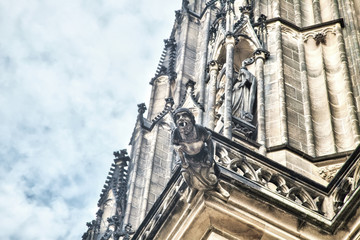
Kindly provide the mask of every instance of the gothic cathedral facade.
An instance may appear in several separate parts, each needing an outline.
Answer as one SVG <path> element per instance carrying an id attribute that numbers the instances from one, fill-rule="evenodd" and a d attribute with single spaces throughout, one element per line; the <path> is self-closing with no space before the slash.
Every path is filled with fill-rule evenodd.
<path id="1" fill-rule="evenodd" d="M 165 40 L 165 44 L 155 76 L 150 81 L 152 89 L 149 104 L 138 104 L 138 117 L 130 140 L 131 151 L 122 150 L 114 153 L 115 157 L 98 203 L 99 210 L 94 220 L 87 223 L 88 229 L 83 236 L 83 240 L 154 239 L 181 239 L 185 240 L 216 239 L 272 240 L 279 239 L 326 239 L 331 240 L 360 239 L 360 125 L 360 0 L 183 0 L 181 10 L 176 11 L 175 22 L 169 38 Z M 213 158 L 217 165 L 219 182 L 227 194 L 222 194 L 212 189 L 191 193 L 190 180 L 184 181 L 184 171 L 181 167 L 171 137 L 176 125 L 173 114 L 179 108 L 189 109 L 198 125 L 205 127 L 213 144 Z"/>

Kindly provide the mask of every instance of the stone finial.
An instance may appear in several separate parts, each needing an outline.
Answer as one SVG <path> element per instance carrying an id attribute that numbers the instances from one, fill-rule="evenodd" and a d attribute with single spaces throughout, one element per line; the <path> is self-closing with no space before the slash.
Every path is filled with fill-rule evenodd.
<path id="1" fill-rule="evenodd" d="M 258 19 L 258 22 L 262 24 L 266 22 L 267 16 L 263 14 L 261 14 Z"/>
<path id="2" fill-rule="evenodd" d="M 145 103 L 142 103 L 137 105 L 138 107 L 138 113 L 142 115 L 147 109 Z"/>
<path id="3" fill-rule="evenodd" d="M 121 221 L 120 217 L 118 215 L 114 215 L 114 216 L 107 218 L 107 220 L 109 224 L 109 226 L 112 225 L 119 226 L 121 222 Z"/>
<path id="4" fill-rule="evenodd" d="M 99 218 L 101 218 L 103 214 L 104 211 L 101 209 L 100 209 L 96 212 L 96 216 Z"/>
<path id="5" fill-rule="evenodd" d="M 127 225 L 126 223 L 125 229 L 122 231 L 118 233 L 119 238 L 120 237 L 123 237 L 123 240 L 130 240 L 131 238 L 131 234 L 132 236 L 135 232 L 134 230 L 133 232 L 132 225 L 128 223 Z"/>
<path id="6" fill-rule="evenodd" d="M 217 28 L 213 26 L 211 26 L 209 30 L 209 41 L 215 41 L 217 30 Z"/>
<path id="7" fill-rule="evenodd" d="M 175 40 L 172 36 L 172 38 L 166 39 L 164 39 L 165 47 L 167 47 L 165 48 L 170 47 L 174 44 L 175 44 Z"/>
<path id="8" fill-rule="evenodd" d="M 172 108 L 174 104 L 174 101 L 172 97 L 167 98 L 165 99 L 166 103 L 166 106 Z"/>
<path id="9" fill-rule="evenodd" d="M 186 84 L 186 88 L 190 88 L 188 87 L 193 88 L 194 88 L 194 87 L 196 83 L 192 80 L 190 78 Z"/>
<path id="10" fill-rule="evenodd" d="M 191 3 L 187 0 L 183 0 L 183 3 L 182 4 L 184 9 L 187 10 L 189 9 L 189 3 Z"/>
<path id="11" fill-rule="evenodd" d="M 230 45 L 235 45 L 235 40 L 234 33 L 232 32 L 228 32 L 230 31 L 226 32 L 225 45 L 232 44 Z"/>
<path id="12" fill-rule="evenodd" d="M 251 14 L 249 13 L 253 10 L 252 9 L 251 5 L 245 5 L 247 6 L 243 6 L 239 7 L 240 12 L 243 14 Z"/>
<path id="13" fill-rule="evenodd" d="M 128 154 L 126 149 L 123 149 L 119 151 L 116 151 L 112 154 L 118 159 L 123 158 L 127 156 L 127 154 Z"/>
<path id="14" fill-rule="evenodd" d="M 183 15 L 182 14 L 181 10 L 177 10 L 176 12 L 175 10 L 175 15 L 176 21 L 180 24 L 181 24 Z"/>

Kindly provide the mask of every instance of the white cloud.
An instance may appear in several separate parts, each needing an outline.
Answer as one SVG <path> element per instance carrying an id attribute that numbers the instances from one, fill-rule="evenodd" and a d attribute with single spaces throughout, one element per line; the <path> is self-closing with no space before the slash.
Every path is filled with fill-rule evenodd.
<path id="1" fill-rule="evenodd" d="M 99 194 L 113 159 L 112 152 L 121 148 L 126 148 L 134 125 L 137 112 L 136 103 L 148 102 L 149 90 L 148 83 L 153 76 L 163 47 L 162 39 L 169 37 L 174 18 L 174 12 L 180 5 L 180 1 L 148 1 L 110 0 L 104 1 L 94 0 L 34 1 L 0 1 L 0 183 L 0 214 L 6 223 L 0 225 L 0 239 L 79 239 L 86 229 L 86 222 L 94 218 Z"/>

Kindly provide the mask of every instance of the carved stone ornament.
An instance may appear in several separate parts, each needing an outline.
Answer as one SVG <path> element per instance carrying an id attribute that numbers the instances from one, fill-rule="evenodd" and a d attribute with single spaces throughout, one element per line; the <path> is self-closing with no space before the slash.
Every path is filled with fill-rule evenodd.
<path id="1" fill-rule="evenodd" d="M 322 33 L 317 33 L 314 37 L 315 42 L 316 40 L 316 45 L 319 45 L 321 43 L 325 45 L 326 45 L 326 34 Z"/>
<path id="2" fill-rule="evenodd" d="M 131 239 L 131 235 L 132 235 L 136 232 L 132 229 L 132 225 L 130 224 L 128 224 L 126 225 L 124 230 L 116 234 L 120 237 L 124 237 L 123 238 L 122 240 L 129 240 Z"/>
<path id="3" fill-rule="evenodd" d="M 190 202 L 198 191 L 203 191 L 214 190 L 221 194 L 226 200 L 230 195 L 226 190 L 222 188 L 219 182 L 219 169 L 213 158 L 214 154 L 214 147 L 211 138 L 211 133 L 201 126 L 196 124 L 194 116 L 190 110 L 185 108 L 180 108 L 175 111 L 173 116 L 177 128 L 172 133 L 172 143 L 178 156 L 180 159 L 182 176 L 189 187 L 189 193 L 187 201 Z"/>

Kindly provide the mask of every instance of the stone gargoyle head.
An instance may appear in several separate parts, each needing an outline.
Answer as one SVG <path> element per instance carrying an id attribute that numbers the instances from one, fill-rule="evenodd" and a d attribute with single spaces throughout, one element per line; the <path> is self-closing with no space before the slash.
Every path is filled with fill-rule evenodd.
<path id="1" fill-rule="evenodd" d="M 178 108 L 173 114 L 173 116 L 176 126 L 181 134 L 188 135 L 192 132 L 193 132 L 195 124 L 195 118 L 193 114 L 189 109 L 185 108 Z"/>

